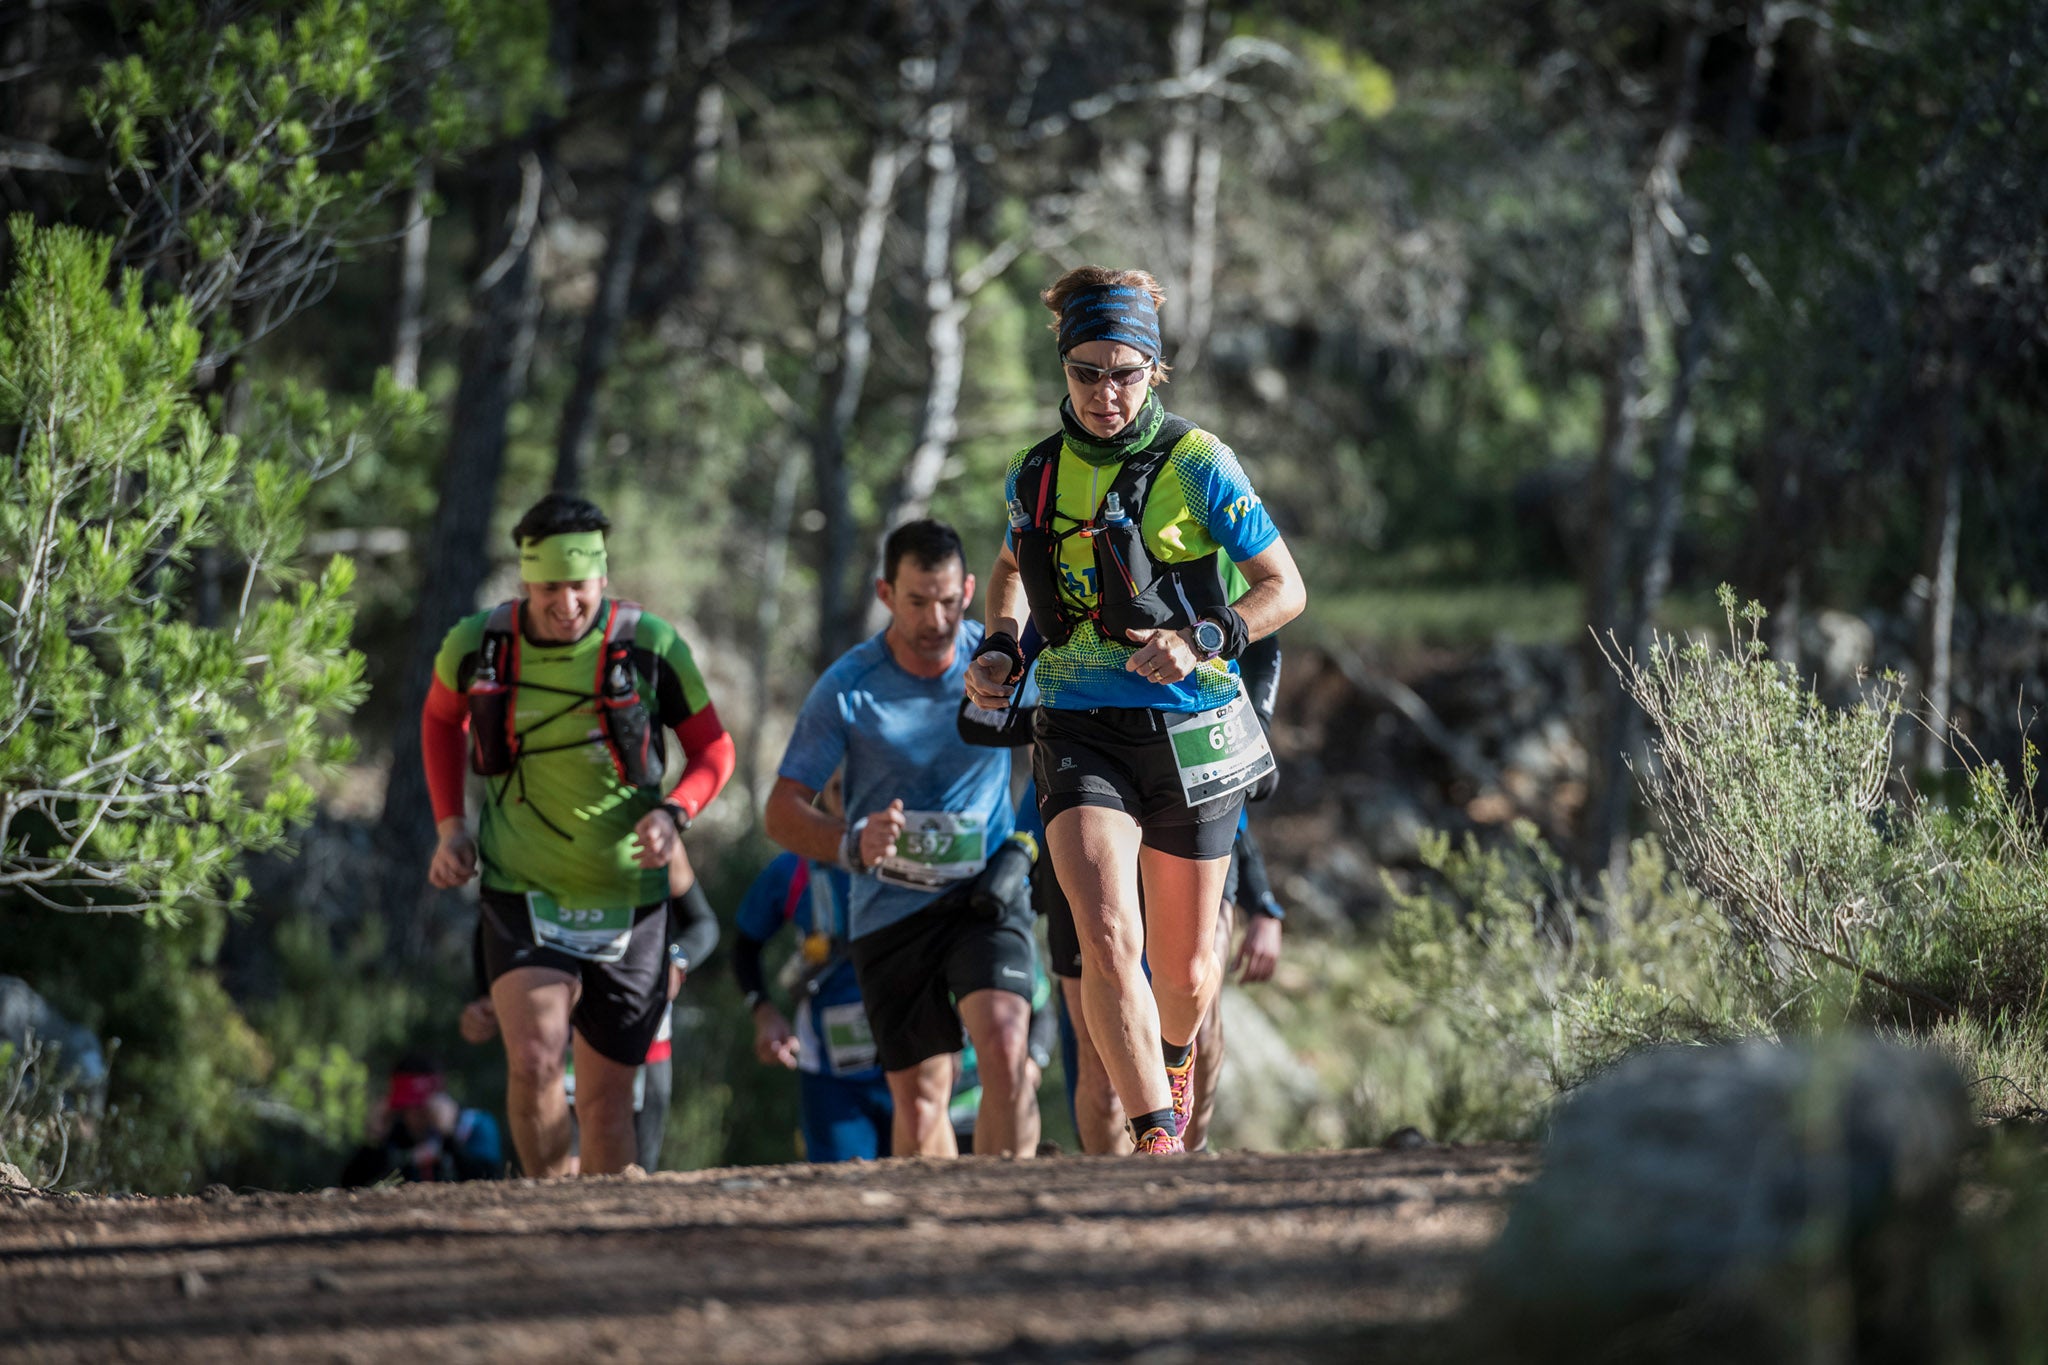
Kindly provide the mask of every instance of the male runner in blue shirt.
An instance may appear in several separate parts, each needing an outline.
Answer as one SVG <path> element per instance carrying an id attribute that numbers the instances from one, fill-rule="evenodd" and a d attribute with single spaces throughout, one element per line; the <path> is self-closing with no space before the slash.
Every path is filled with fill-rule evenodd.
<path id="1" fill-rule="evenodd" d="M 983 637 L 981 624 L 963 619 L 976 587 L 954 530 L 925 519 L 898 528 L 886 540 L 877 596 L 891 614 L 888 628 L 835 661 L 805 699 L 766 808 L 766 832 L 785 848 L 815 861 L 841 864 L 855 874 L 848 907 L 850 951 L 894 1107 L 891 1150 L 898 1155 L 956 1155 L 947 1109 L 962 1026 L 979 1056 L 983 1088 L 976 1152 L 1033 1156 L 1040 1133 L 1036 1097 L 1026 1083 L 1034 949 L 1028 900 L 1018 895 L 987 913 L 974 909 L 976 877 L 1011 830 L 1009 755 L 963 742 L 954 723 L 966 670 Z M 846 820 L 817 809 L 812 800 L 843 761 Z"/>

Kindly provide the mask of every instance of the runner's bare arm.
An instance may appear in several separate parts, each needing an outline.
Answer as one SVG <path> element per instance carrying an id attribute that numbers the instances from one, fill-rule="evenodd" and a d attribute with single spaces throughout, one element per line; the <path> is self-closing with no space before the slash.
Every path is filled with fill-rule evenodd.
<path id="1" fill-rule="evenodd" d="M 771 791 L 764 813 L 764 826 L 769 837 L 783 847 L 802 856 L 827 864 L 839 864 L 845 825 L 841 819 L 818 809 L 812 804 L 817 794 L 814 790 L 790 778 L 778 777 Z"/>
<path id="2" fill-rule="evenodd" d="M 1231 605 L 1244 620 L 1250 640 L 1258 640 L 1273 633 L 1300 614 L 1306 604 L 1306 590 L 1300 572 L 1283 539 L 1275 539 L 1267 549 L 1238 564 L 1248 583 L 1248 590 Z"/>
<path id="3" fill-rule="evenodd" d="M 1021 637 L 1025 598 L 1018 566 L 1013 550 L 1006 545 L 999 553 L 989 573 L 987 635 L 1007 634 L 1013 641 Z M 965 685 L 968 696 L 978 706 L 991 710 L 1000 709 L 1008 704 L 1012 688 L 1006 680 L 1013 662 L 1001 654 L 990 652 L 979 656 L 966 671 Z"/>

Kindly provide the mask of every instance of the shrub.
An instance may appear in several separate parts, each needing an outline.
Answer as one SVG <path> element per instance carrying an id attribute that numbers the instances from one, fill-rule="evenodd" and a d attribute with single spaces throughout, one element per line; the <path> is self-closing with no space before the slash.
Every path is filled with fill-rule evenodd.
<path id="1" fill-rule="evenodd" d="M 1409 1032 L 1438 1031 L 1426 1127 L 1437 1138 L 1530 1137 L 1537 1131 L 1552 1098 L 1640 1046 L 1677 1041 L 1696 1042 L 1771 1031 L 1772 1000 L 1759 974 L 1716 926 L 1712 907 L 1674 875 L 1655 839 L 1634 845 L 1626 881 L 1591 895 L 1571 877 L 1531 824 L 1517 823 L 1512 843 L 1489 847 L 1470 835 L 1456 848 L 1440 832 L 1425 839 L 1422 856 L 1434 882 L 1413 891 L 1388 883 L 1392 905 L 1384 956 L 1396 989 L 1380 1000 L 1380 1018 Z"/>

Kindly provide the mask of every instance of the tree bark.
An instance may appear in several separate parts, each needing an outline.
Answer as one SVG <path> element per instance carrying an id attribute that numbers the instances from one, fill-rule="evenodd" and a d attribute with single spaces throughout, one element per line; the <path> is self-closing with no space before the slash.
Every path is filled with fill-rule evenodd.
<path id="1" fill-rule="evenodd" d="M 678 42 L 678 0 L 656 0 L 652 71 L 636 112 L 627 174 L 599 273 L 599 286 L 585 321 L 574 372 L 557 435 L 556 460 L 551 485 L 556 492 L 577 492 L 582 488 L 595 432 L 598 397 L 613 357 L 629 303 L 630 291 L 658 172 L 656 149 L 668 107 Z"/>
<path id="2" fill-rule="evenodd" d="M 969 304 L 957 294 L 952 258 L 955 224 L 962 195 L 954 137 L 963 111 L 957 101 L 935 104 L 928 121 L 926 208 L 921 274 L 927 315 L 926 335 L 930 370 L 917 441 L 883 521 L 886 530 L 926 515 L 958 432 L 958 406 L 964 370 L 964 326 Z"/>
<path id="3" fill-rule="evenodd" d="M 1585 589 L 1588 632 L 1582 659 L 1592 711 L 1586 725 L 1591 790 L 1588 794 L 1587 866 L 1596 870 L 1611 866 L 1616 846 L 1626 847 L 1632 782 L 1621 735 L 1624 713 L 1632 706 L 1618 674 L 1607 664 L 1602 645 L 1628 631 L 1619 606 L 1632 542 L 1634 472 L 1641 445 L 1644 365 L 1643 309 L 1649 304 L 1640 287 L 1639 268 L 1645 253 L 1640 215 L 1632 215 L 1631 247 L 1624 270 L 1623 307 L 1606 386 L 1603 437 L 1590 480 L 1588 506 L 1589 554 Z"/>
<path id="4" fill-rule="evenodd" d="M 1158 219 L 1164 232 L 1162 284 L 1170 298 L 1183 305 L 1162 318 L 1163 338 L 1170 357 L 1178 363 L 1187 349 L 1190 317 L 1184 305 L 1191 296 L 1193 219 L 1191 212 L 1202 110 L 1197 101 L 1182 100 L 1172 108 L 1159 147 L 1157 166 L 1161 204 Z M 1173 76 L 1184 80 L 1201 66 L 1207 14 L 1207 0 L 1183 0 L 1170 43 Z"/>
<path id="5" fill-rule="evenodd" d="M 1702 283 L 1708 275 L 1681 214 L 1680 172 L 1689 153 L 1706 40 L 1704 30 L 1697 23 L 1676 38 L 1676 83 L 1671 111 L 1632 209 L 1630 288 L 1640 338 L 1623 340 L 1623 354 L 1638 343 L 1646 349 L 1657 299 L 1681 327 L 1662 433 L 1647 493 L 1646 522 L 1634 550 L 1638 584 L 1621 641 L 1639 660 L 1647 655 L 1666 588 L 1695 423 L 1691 400 L 1709 338 L 1710 302 Z M 1625 695 L 1606 688 L 1603 679 L 1604 746 L 1593 758 L 1599 776 L 1588 845 L 1589 864 L 1625 884 L 1633 790 L 1629 763 L 1642 744 L 1642 717 Z M 1591 604 L 1618 614 L 1619 574 L 1611 571 L 1628 560 L 1634 519 L 1621 515 L 1620 484 L 1610 492 L 1609 535 L 1627 538 L 1609 545 L 1596 570 L 1596 583 L 1612 583 L 1616 598 Z M 1626 468 L 1618 463 L 1609 467 L 1616 479 L 1626 478 Z M 1614 398 L 1626 401 L 1625 387 Z"/>
<path id="6" fill-rule="evenodd" d="M 742 779 L 752 802 L 757 806 L 764 796 L 762 760 L 766 718 L 772 693 L 770 679 L 773 645 L 781 619 L 781 591 L 786 575 L 789 541 L 803 461 L 793 450 L 782 457 L 778 468 L 769 520 L 765 529 L 762 571 L 757 606 L 751 666 L 754 683 L 754 705 L 741 769 Z"/>
<path id="7" fill-rule="evenodd" d="M 393 331 L 392 374 L 399 387 L 409 390 L 418 388 L 423 336 L 424 303 L 431 230 L 428 208 L 434 185 L 434 170 L 422 162 L 406 201 L 401 239 L 401 262 Z"/>
<path id="8" fill-rule="evenodd" d="M 1921 569 L 1927 585 L 1927 601 L 1918 641 L 1918 661 L 1925 713 L 1917 757 L 1920 770 L 1937 774 L 1947 767 L 1952 691 L 1952 661 L 1958 548 L 1960 538 L 1962 469 L 1956 439 L 1961 382 L 1951 375 L 1945 379 L 1934 417 L 1923 512 L 1925 519 Z"/>
<path id="9" fill-rule="evenodd" d="M 847 461 L 847 442 L 862 399 L 872 352 L 871 305 L 874 285 L 904 157 L 894 137 L 881 132 L 873 145 L 857 226 L 848 253 L 837 310 L 836 365 L 822 414 L 812 434 L 812 475 L 818 506 L 825 520 L 818 566 L 819 644 L 814 662 L 819 673 L 850 646 L 864 619 L 849 598 L 850 580 L 857 557 L 858 530 L 851 503 L 851 481 Z"/>
<path id="10" fill-rule="evenodd" d="M 418 894 L 435 834 L 421 763 L 417 722 L 442 638 L 456 620 L 474 609 L 489 565 L 487 538 L 504 460 L 509 415 L 524 390 L 539 310 L 534 256 L 538 225 L 524 220 L 538 200 L 540 152 L 529 142 L 503 155 L 495 165 L 478 226 L 480 280 L 485 281 L 463 343 L 461 376 L 449 422 L 450 438 L 440 474 L 440 498 L 425 548 L 405 669 L 398 681 L 399 703 L 391 772 L 378 832 L 394 879 L 391 905 L 407 905 Z M 402 916 L 407 948 L 418 952 L 427 941 L 421 915 Z"/>

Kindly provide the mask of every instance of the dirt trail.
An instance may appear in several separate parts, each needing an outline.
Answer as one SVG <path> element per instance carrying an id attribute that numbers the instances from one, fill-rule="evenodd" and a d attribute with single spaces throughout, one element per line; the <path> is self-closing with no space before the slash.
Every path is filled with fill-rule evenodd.
<path id="1" fill-rule="evenodd" d="M 1466 1265 L 1499 1227 L 1504 1195 L 1530 1173 L 1525 1148 L 1471 1147 L 1154 1161 L 1085 1159 L 735 1169 L 581 1182 L 492 1184 L 145 1200 L 0 1195 L 0 1357 L 41 1361 L 290 1359 L 346 1362 L 640 1359 L 751 1362 L 1021 1360 L 1350 1361 L 1385 1350 L 1406 1361 L 1435 1356 Z"/>

